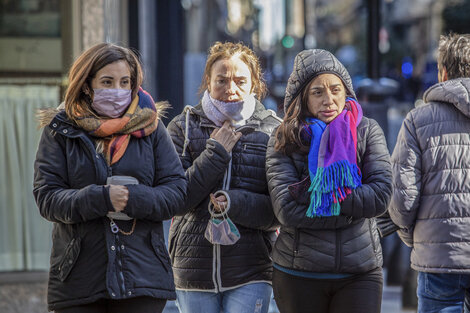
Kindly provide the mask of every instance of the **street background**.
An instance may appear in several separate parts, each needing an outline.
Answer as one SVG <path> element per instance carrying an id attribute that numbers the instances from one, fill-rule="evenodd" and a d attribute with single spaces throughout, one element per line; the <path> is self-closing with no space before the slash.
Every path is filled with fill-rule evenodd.
<path id="1" fill-rule="evenodd" d="M 141 58 L 145 74 L 144 88 L 157 100 L 168 100 L 172 106 L 163 122 L 167 123 L 187 105 L 196 105 L 200 98 L 198 91 L 209 46 L 216 41 L 240 41 L 252 47 L 260 58 L 269 92 L 263 103 L 283 117 L 282 106 L 286 83 L 296 54 L 303 49 L 320 48 L 333 52 L 350 72 L 357 95 L 366 115 L 377 120 L 384 130 L 390 152 L 394 147 L 398 131 L 405 116 L 410 109 L 421 104 L 424 91 L 437 81 L 436 49 L 440 34 L 451 32 L 470 33 L 470 0 L 165 0 L 0 0 L 0 267 L 0 313 L 25 313 L 46 312 L 45 298 L 50 249 L 52 224 L 40 217 L 32 196 L 33 164 L 40 134 L 36 120 L 37 109 L 57 106 L 62 101 L 67 85 L 67 72 L 72 62 L 82 51 L 99 42 L 111 42 L 134 48 Z M 382 313 L 413 312 L 416 305 L 415 274 L 409 267 L 409 250 L 395 234 L 383 239 L 385 282 Z M 177 312 L 173 301 L 167 307 L 166 312 Z M 270 309 L 276 313 L 275 303 Z"/>

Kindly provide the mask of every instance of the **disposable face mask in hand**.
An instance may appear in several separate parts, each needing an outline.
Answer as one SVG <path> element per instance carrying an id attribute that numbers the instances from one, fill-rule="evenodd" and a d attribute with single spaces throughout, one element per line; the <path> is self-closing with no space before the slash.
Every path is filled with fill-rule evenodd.
<path id="1" fill-rule="evenodd" d="M 227 211 L 224 210 L 222 213 L 215 212 L 212 208 L 213 204 L 210 200 L 208 207 L 211 217 L 208 222 L 205 233 L 205 238 L 213 244 L 228 245 L 232 245 L 238 241 L 240 237 L 240 233 L 235 225 L 227 215 Z"/>
<path id="2" fill-rule="evenodd" d="M 213 244 L 228 245 L 232 245 L 236 243 L 240 238 L 240 234 L 237 228 L 228 216 L 223 216 L 222 220 L 212 216 L 208 222 L 205 233 L 205 238 Z"/>

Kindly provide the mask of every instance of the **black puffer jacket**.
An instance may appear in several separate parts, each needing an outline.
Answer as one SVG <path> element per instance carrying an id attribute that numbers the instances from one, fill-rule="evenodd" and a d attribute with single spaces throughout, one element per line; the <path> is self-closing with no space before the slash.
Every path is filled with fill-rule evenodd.
<path id="1" fill-rule="evenodd" d="M 75 305 L 90 303 L 102 298 L 121 299 L 143 296 L 167 299 L 175 299 L 174 283 L 168 253 L 165 247 L 162 225 L 162 221 L 175 215 L 182 206 L 186 193 L 187 181 L 171 140 L 162 121 L 151 135 L 139 139 L 131 137 L 128 147 L 121 160 L 109 167 L 101 154 L 97 154 L 93 140 L 82 130 L 73 125 L 62 110 L 44 129 L 36 157 L 34 183 L 34 195 L 42 216 L 54 223 L 52 237 L 53 243 L 48 291 L 49 311 Z M 138 179 L 140 185 L 128 185 L 129 195 L 128 203 L 124 210 L 129 216 L 137 219 L 135 230 L 132 235 L 112 234 L 109 220 L 105 215 L 110 211 L 114 211 L 109 196 L 109 187 L 105 186 L 107 177 L 113 175 L 129 175 Z M 131 229 L 132 221 L 115 221 L 125 232 Z"/>
<path id="2" fill-rule="evenodd" d="M 184 167 L 188 181 L 188 198 L 185 206 L 186 214 L 174 218 L 169 237 L 169 246 L 175 278 L 176 289 L 223 291 L 249 282 L 262 281 L 271 282 L 272 264 L 270 257 L 273 231 L 278 224 L 274 216 L 268 192 L 265 174 L 265 158 L 267 143 L 272 130 L 279 124 L 279 119 L 257 102 L 255 112 L 244 127 L 253 131 L 244 133 L 232 150 L 232 166 L 230 188 L 227 192 L 232 202 L 228 214 L 240 231 L 241 237 L 234 245 L 229 246 L 213 245 L 203 236 L 210 216 L 208 210 L 209 194 L 221 189 L 225 172 L 229 165 L 230 157 L 222 145 L 208 138 L 216 126 L 205 116 L 201 105 L 187 109 L 170 123 L 168 128 Z"/>
<path id="3" fill-rule="evenodd" d="M 337 217 L 331 217 L 311 218 L 306 216 L 308 205 L 308 198 L 303 201 L 294 199 L 288 190 L 288 186 L 299 182 L 308 176 L 307 154 L 294 153 L 290 158 L 274 149 L 275 140 L 274 135 L 270 140 L 267 152 L 267 178 L 275 214 L 281 224 L 281 229 L 273 253 L 273 261 L 284 267 L 303 271 L 333 273 L 362 273 L 382 266 L 382 256 L 380 242 L 374 217 L 385 212 L 392 193 L 390 159 L 385 140 L 382 130 L 374 120 L 363 117 L 357 129 L 357 161 L 362 173 L 362 186 L 354 190 L 344 201 L 341 205 L 341 215 Z"/>

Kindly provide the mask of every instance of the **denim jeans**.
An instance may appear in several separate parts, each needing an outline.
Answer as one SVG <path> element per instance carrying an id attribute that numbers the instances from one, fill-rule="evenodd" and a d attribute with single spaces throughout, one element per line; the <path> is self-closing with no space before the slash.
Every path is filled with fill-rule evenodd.
<path id="1" fill-rule="evenodd" d="M 226 313 L 266 313 L 268 312 L 272 291 L 271 285 L 267 283 L 253 283 L 219 293 L 211 292 L 188 291 L 176 290 L 177 298 L 176 305 L 181 313 L 217 313 L 221 312 Z"/>
<path id="2" fill-rule="evenodd" d="M 418 301 L 418 313 L 432 313 L 436 312 L 449 313 L 462 313 L 460 312 L 470 313 L 468 307 L 466 307 L 464 312 L 464 302 L 469 303 L 469 299 L 465 299 L 470 295 L 470 274 L 458 274 L 434 273 L 418 272 L 418 285 L 417 289 Z"/>

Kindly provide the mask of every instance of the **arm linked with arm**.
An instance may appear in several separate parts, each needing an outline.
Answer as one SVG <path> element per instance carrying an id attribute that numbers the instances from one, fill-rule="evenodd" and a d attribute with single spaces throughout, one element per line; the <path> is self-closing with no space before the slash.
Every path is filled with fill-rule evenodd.
<path id="1" fill-rule="evenodd" d="M 267 231 L 275 230 L 279 225 L 273 211 L 271 200 L 269 195 L 252 192 L 247 190 L 237 189 L 233 189 L 231 190 L 225 191 L 229 196 L 231 205 L 228 214 L 233 221 L 234 222 L 245 227 Z"/>

